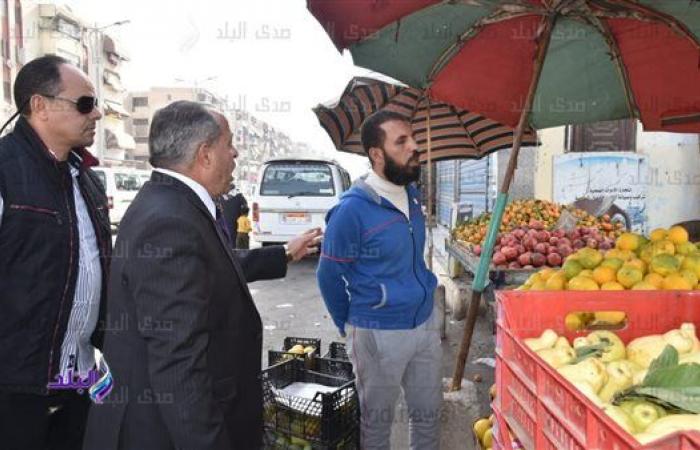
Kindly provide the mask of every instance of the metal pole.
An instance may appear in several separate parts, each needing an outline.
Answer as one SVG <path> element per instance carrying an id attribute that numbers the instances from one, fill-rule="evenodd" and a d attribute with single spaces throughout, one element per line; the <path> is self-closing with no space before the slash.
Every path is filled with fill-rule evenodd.
<path id="1" fill-rule="evenodd" d="M 540 78 L 556 17 L 552 15 L 545 19 L 538 37 L 539 42 L 533 68 L 533 73 L 525 101 L 515 133 L 515 137 L 512 150 L 506 172 L 496 201 L 496 205 L 490 221 L 486 239 L 472 287 L 472 295 L 465 322 L 464 329 L 457 361 L 454 372 L 451 387 L 453 391 L 460 390 L 465 366 L 469 351 L 481 298 L 486 282 L 496 237 L 500 226 L 508 196 L 508 192 L 516 169 L 518 156 L 528 118 Z"/>
<path id="2" fill-rule="evenodd" d="M 426 90 L 425 97 L 427 104 L 427 154 L 428 176 L 428 245 L 427 267 L 431 272 L 433 269 L 433 254 L 434 250 L 433 231 L 433 183 L 431 141 L 431 106 L 429 94 Z"/>

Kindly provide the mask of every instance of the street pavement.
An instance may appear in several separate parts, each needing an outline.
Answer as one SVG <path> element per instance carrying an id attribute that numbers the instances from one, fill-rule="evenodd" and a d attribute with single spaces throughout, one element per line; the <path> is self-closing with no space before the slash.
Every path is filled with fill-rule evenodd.
<path id="1" fill-rule="evenodd" d="M 281 280 L 261 281 L 249 285 L 264 325 L 263 356 L 263 367 L 267 366 L 268 360 L 267 353 L 269 349 L 281 350 L 285 336 L 313 337 L 322 339 L 322 350 L 324 354 L 331 341 L 342 341 L 325 308 L 316 281 L 315 273 L 318 258 L 310 258 L 289 266 L 287 277 Z M 494 379 L 493 368 L 487 365 L 469 363 L 466 368 L 463 389 L 470 400 L 469 411 L 455 410 L 455 404 L 447 405 L 443 414 L 443 450 L 474 448 L 471 437 L 471 421 L 490 414 L 488 391 Z M 483 307 L 478 321 L 470 353 L 469 362 L 482 358 L 494 358 L 493 316 L 487 307 Z M 443 376 L 451 379 L 462 330 L 463 322 L 451 322 L 448 314 L 446 338 L 443 342 Z M 407 417 L 399 411 L 394 425 L 392 449 L 408 449 L 406 423 L 400 423 L 400 417 Z M 462 437 L 458 439 L 445 435 L 454 433 L 455 426 L 462 431 Z M 453 443 L 460 442 L 459 448 Z M 455 425 L 453 418 L 458 421 Z"/>
<path id="2" fill-rule="evenodd" d="M 312 337 L 322 339 L 322 352 L 325 353 L 330 342 L 343 340 L 329 317 L 317 286 L 315 273 L 318 257 L 312 257 L 291 265 L 284 279 L 254 282 L 249 286 L 262 320 L 264 329 L 262 365 L 268 367 L 268 349 L 281 350 L 285 336 Z M 480 358 L 490 359 L 494 357 L 494 316 L 490 305 L 482 305 L 472 341 L 468 362 L 466 366 L 462 390 L 458 393 L 446 393 L 442 417 L 441 450 L 466 450 L 479 449 L 472 439 L 471 424 L 476 418 L 491 415 L 489 389 L 494 382 L 494 369 L 482 363 L 473 363 Z M 464 323 L 451 321 L 448 310 L 446 317 L 446 338 L 442 341 L 443 355 L 443 375 L 447 383 L 451 380 Z M 401 398 L 392 432 L 392 450 L 404 450 L 408 448 L 408 432 L 406 423 L 400 419 L 405 417 L 405 404 Z M 253 248 L 258 246 L 255 242 L 251 242 Z"/>

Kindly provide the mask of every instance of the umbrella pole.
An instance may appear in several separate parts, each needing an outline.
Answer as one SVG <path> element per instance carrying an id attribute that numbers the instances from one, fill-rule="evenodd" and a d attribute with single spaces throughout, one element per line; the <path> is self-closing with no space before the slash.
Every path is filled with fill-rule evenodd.
<path id="1" fill-rule="evenodd" d="M 428 190 L 427 194 L 428 198 L 428 249 L 427 264 L 428 270 L 432 271 L 433 267 L 433 255 L 434 249 L 433 232 L 433 228 L 432 224 L 433 220 L 433 180 L 431 142 L 431 108 L 430 101 L 427 91 L 425 95 L 427 106 L 427 155 L 428 177 Z"/>
<path id="2" fill-rule="evenodd" d="M 485 287 L 494 246 L 508 197 L 508 193 L 515 171 L 524 132 L 544 63 L 556 16 L 549 16 L 544 23 L 540 35 L 540 40 L 533 68 L 533 76 L 530 83 L 524 105 L 515 133 L 513 146 L 509 161 L 490 221 L 488 231 L 472 286 L 472 293 L 468 310 L 456 365 L 453 375 L 451 390 L 455 391 L 460 390 L 466 362 L 470 347 L 482 294 Z"/>

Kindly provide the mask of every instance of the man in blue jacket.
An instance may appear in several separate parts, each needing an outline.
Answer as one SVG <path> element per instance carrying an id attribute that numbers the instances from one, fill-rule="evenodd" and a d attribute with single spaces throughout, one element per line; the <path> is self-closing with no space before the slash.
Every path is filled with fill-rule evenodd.
<path id="1" fill-rule="evenodd" d="M 420 173 L 419 156 L 410 123 L 398 113 L 380 111 L 367 119 L 362 128 L 362 143 L 373 167 L 368 175 L 359 179 L 328 214 L 325 238 L 317 275 L 320 289 L 328 310 L 341 335 L 346 336 L 349 355 L 354 367 L 361 406 L 361 440 L 364 449 L 390 449 L 390 435 L 399 388 L 403 389 L 409 412 L 411 449 L 429 450 L 439 448 L 439 412 L 441 400 L 441 356 L 440 337 L 433 308 L 433 296 L 437 281 L 424 263 L 425 224 L 417 189 L 414 184 Z"/>

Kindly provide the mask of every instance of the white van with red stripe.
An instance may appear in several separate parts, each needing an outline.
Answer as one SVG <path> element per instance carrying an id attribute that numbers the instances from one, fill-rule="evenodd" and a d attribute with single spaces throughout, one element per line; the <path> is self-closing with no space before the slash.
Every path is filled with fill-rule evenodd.
<path id="1" fill-rule="evenodd" d="M 253 227 L 252 238 L 264 245 L 285 243 L 295 236 L 311 228 L 318 227 L 325 228 L 325 215 L 339 200 L 341 195 L 351 187 L 350 174 L 335 161 L 316 159 L 276 159 L 264 162 L 259 174 L 251 210 Z"/>

